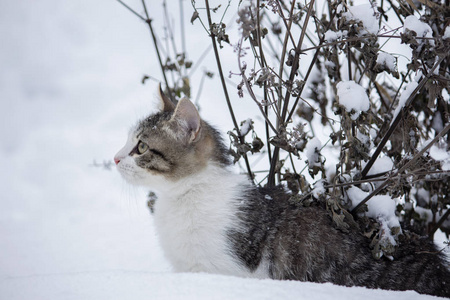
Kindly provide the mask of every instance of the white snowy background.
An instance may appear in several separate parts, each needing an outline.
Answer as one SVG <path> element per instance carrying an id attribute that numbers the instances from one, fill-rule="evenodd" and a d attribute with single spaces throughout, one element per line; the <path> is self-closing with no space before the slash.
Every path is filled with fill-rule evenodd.
<path id="1" fill-rule="evenodd" d="M 140 81 L 144 74 L 161 78 L 148 28 L 137 18 L 114 0 L 81 1 L 22 0 L 18 1 L 0 1 L 0 160 L 0 299 L 281 299 L 415 299 L 432 298 L 412 292 L 394 292 L 309 283 L 246 279 L 205 274 L 173 274 L 159 247 L 151 218 L 145 203 L 146 190 L 128 186 L 114 169 L 108 170 L 92 166 L 94 159 L 98 162 L 109 161 L 125 141 L 128 129 L 138 118 L 155 108 L 156 82 L 150 80 L 143 86 Z M 230 129 L 225 103 L 214 98 L 220 87 L 217 76 L 207 82 L 200 103 L 202 116 L 224 130 Z M 187 45 L 196 60 L 209 45 L 202 27 L 187 25 Z M 162 8 L 159 0 L 148 0 L 155 28 L 162 28 Z M 224 62 L 227 70 L 236 67 L 235 56 Z M 192 13 L 189 1 L 184 1 L 187 21 Z M 139 1 L 128 1 L 138 12 L 143 13 Z M 246 119 L 245 110 L 237 113 L 239 121 Z M 208 69 L 215 71 L 214 64 Z"/>

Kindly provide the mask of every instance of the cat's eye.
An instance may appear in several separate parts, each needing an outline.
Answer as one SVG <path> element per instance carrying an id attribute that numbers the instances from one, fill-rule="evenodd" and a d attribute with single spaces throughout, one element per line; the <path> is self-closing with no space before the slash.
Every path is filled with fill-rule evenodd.
<path id="1" fill-rule="evenodd" d="M 137 146 L 137 152 L 138 154 L 142 154 L 146 152 L 148 149 L 149 148 L 148 145 L 141 141 L 140 140 Z"/>

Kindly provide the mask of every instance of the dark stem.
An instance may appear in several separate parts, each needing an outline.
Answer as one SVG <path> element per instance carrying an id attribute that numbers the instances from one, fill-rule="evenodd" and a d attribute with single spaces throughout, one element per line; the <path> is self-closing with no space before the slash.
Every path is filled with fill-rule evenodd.
<path id="1" fill-rule="evenodd" d="M 116 0 L 131 12 L 142 20 L 145 21 L 147 20 L 131 8 L 126 4 L 120 0 Z"/>
<path id="2" fill-rule="evenodd" d="M 261 68 L 264 68 L 266 65 L 264 54 L 262 47 L 261 34 L 261 19 L 259 7 L 260 7 L 260 0 L 257 0 L 257 33 L 259 52 L 260 60 L 259 58 Z M 268 151 L 268 156 L 270 162 L 272 157 L 271 155 L 270 136 L 269 130 L 269 126 L 268 122 L 265 122 L 266 140 L 267 147 Z M 267 84 L 265 80 L 264 85 L 264 100 L 268 101 L 267 88 Z M 267 105 L 264 109 L 264 112 L 267 118 L 269 117 L 268 112 L 269 114 L 269 110 Z"/>
<path id="3" fill-rule="evenodd" d="M 221 65 L 220 59 L 214 34 L 211 29 L 212 23 L 209 5 L 209 1 L 205 0 L 206 9 L 209 27 L 210 27 L 210 35 L 212 42 L 213 48 L 218 69 L 224 93 L 232 121 L 236 131 L 239 139 L 241 143 L 245 143 L 245 138 L 240 135 L 240 131 L 238 126 L 230 99 L 228 93 Z M 254 178 L 253 174 L 251 170 L 247 155 L 243 153 L 243 156 L 246 166 L 249 178 L 253 182 Z"/>
<path id="4" fill-rule="evenodd" d="M 274 149 L 270 167 L 270 171 L 268 177 L 268 187 L 272 187 L 275 186 L 275 176 L 276 166 L 278 161 L 279 151 L 279 147 L 274 147 Z"/>
<path id="5" fill-rule="evenodd" d="M 352 80 L 352 76 L 351 63 L 351 52 L 349 42 L 347 45 L 347 49 L 348 65 L 348 74 L 349 80 Z"/>
<path id="6" fill-rule="evenodd" d="M 439 229 L 441 227 L 445 220 L 449 217 L 450 213 L 450 209 L 447 209 L 446 213 L 442 216 L 433 228 L 428 234 L 431 240 L 433 240 L 434 235 L 438 228 Z"/>
<path id="7" fill-rule="evenodd" d="M 165 83 L 167 89 L 169 93 L 168 93 L 171 100 L 173 101 L 175 100 L 172 94 L 172 92 L 169 86 L 168 81 L 166 76 L 159 49 L 155 34 L 154 33 L 152 25 L 152 19 L 150 19 L 148 13 L 146 5 L 144 0 L 142 0 L 142 2 L 146 16 L 147 19 L 144 21 L 148 24 L 151 34 L 157 54 L 158 59 Z"/>

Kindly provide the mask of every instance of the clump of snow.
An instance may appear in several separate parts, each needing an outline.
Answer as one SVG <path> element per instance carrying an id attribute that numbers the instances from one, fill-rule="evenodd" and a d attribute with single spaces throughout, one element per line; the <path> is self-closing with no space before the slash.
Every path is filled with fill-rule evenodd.
<path id="1" fill-rule="evenodd" d="M 367 202 L 369 211 L 367 216 L 377 219 L 381 219 L 385 220 L 387 225 L 391 228 L 396 227 L 400 227 L 399 220 L 395 214 L 396 208 L 396 201 L 387 195 L 377 195 Z"/>
<path id="2" fill-rule="evenodd" d="M 376 195 L 371 198 L 367 203 L 368 209 L 367 216 L 381 221 L 386 223 L 390 228 L 396 227 L 400 227 L 399 220 L 395 214 L 396 208 L 396 201 L 389 196 L 385 195 Z M 352 208 L 356 207 L 360 202 L 368 196 L 369 194 L 356 187 L 352 187 L 347 190 L 348 199 L 349 198 L 352 204 Z"/>
<path id="3" fill-rule="evenodd" d="M 391 159 L 392 158 L 386 157 L 388 156 L 378 157 L 377 159 L 368 172 L 368 175 L 373 175 L 382 173 L 386 172 L 391 171 L 393 167 L 393 163 Z"/>
<path id="4" fill-rule="evenodd" d="M 306 154 L 309 168 L 313 168 L 315 166 L 319 166 L 321 165 L 320 152 L 322 145 L 319 139 L 317 138 L 313 138 L 307 143 L 306 148 Z"/>
<path id="5" fill-rule="evenodd" d="M 416 206 L 414 209 L 415 212 L 419 215 L 421 219 L 426 221 L 426 223 L 429 223 L 433 221 L 433 214 L 431 210 L 432 209 L 427 209 L 420 206 Z"/>
<path id="6" fill-rule="evenodd" d="M 339 39 L 341 39 L 347 35 L 347 31 L 335 31 L 329 30 L 324 34 L 324 38 L 326 42 L 333 42 Z"/>
<path id="7" fill-rule="evenodd" d="M 366 203 L 368 208 L 367 216 L 376 220 L 381 225 L 377 237 L 377 245 L 374 249 L 374 255 L 379 258 L 384 255 L 390 259 L 393 259 L 392 255 L 395 247 L 397 244 L 397 237 L 401 230 L 400 223 L 395 213 L 396 209 L 396 201 L 387 195 L 375 195 Z M 347 195 L 350 200 L 353 207 L 354 207 L 367 197 L 369 194 L 356 187 L 352 187 L 347 190 Z"/>
<path id="8" fill-rule="evenodd" d="M 408 31 L 412 31 L 416 32 L 417 36 L 420 37 L 432 38 L 432 31 L 431 27 L 427 24 L 423 22 L 421 22 L 418 18 L 413 15 L 407 16 L 404 22 L 404 32 L 407 33 Z M 429 40 L 430 45 L 434 45 L 434 40 Z"/>
<path id="9" fill-rule="evenodd" d="M 429 153 L 432 158 L 439 161 L 443 160 L 448 159 L 449 155 L 446 151 L 447 150 L 439 148 L 436 144 L 430 148 Z"/>
<path id="10" fill-rule="evenodd" d="M 376 13 L 370 4 L 364 4 L 360 5 L 347 7 L 349 11 L 342 14 L 347 20 L 353 20 L 359 22 L 359 21 L 363 23 L 364 29 L 360 34 L 377 34 L 379 30 L 379 23 L 377 19 L 377 15 Z"/>
<path id="11" fill-rule="evenodd" d="M 405 106 L 406 102 L 418 85 L 418 83 L 414 81 L 407 85 L 405 89 L 402 93 L 400 97 L 399 102 L 394 112 L 394 116 L 393 119 L 394 121 L 395 119 L 402 108 Z"/>
<path id="12" fill-rule="evenodd" d="M 337 84 L 337 95 L 339 99 L 339 104 L 343 106 L 347 112 L 352 113 L 351 117 L 354 121 L 358 118 L 361 112 L 369 110 L 370 106 L 370 102 L 365 90 L 365 89 L 354 81 L 342 81 Z"/>
<path id="13" fill-rule="evenodd" d="M 368 194 L 362 190 L 356 187 L 350 187 L 347 191 L 347 195 L 348 197 L 351 201 L 352 205 L 352 209 L 358 205 Z"/>
<path id="14" fill-rule="evenodd" d="M 425 188 L 421 188 L 417 190 L 416 195 L 416 199 L 418 203 L 428 203 L 430 199 L 430 192 L 424 189 Z"/>
<path id="15" fill-rule="evenodd" d="M 377 64 L 387 67 L 385 68 L 392 72 L 396 72 L 397 70 L 396 63 L 396 59 L 393 55 L 383 52 L 379 52 L 377 58 L 376 64 Z"/>
<path id="16" fill-rule="evenodd" d="M 338 33 L 334 31 L 330 30 L 326 31 L 324 37 L 325 41 L 329 42 L 333 42 L 337 40 L 338 38 Z"/>
<path id="17" fill-rule="evenodd" d="M 249 131 L 253 128 L 253 122 L 251 118 L 248 118 L 248 119 L 244 121 L 241 123 L 240 134 L 243 137 L 247 135 Z"/>
<path id="18" fill-rule="evenodd" d="M 429 153 L 432 158 L 436 160 L 441 162 L 441 166 L 442 170 L 446 171 L 450 171 L 450 152 L 446 151 L 446 149 L 441 148 L 437 145 L 435 144 L 430 148 Z"/>
<path id="19" fill-rule="evenodd" d="M 312 196 L 317 199 L 322 195 L 325 194 L 326 191 L 324 186 L 325 182 L 324 180 L 318 180 L 314 185 L 314 187 L 311 193 L 312 193 Z"/>
<path id="20" fill-rule="evenodd" d="M 362 133 L 362 132 L 358 130 L 357 133 L 357 139 L 361 141 L 361 142 L 369 147 L 371 146 L 371 143 L 370 136 Z"/>
<path id="21" fill-rule="evenodd" d="M 450 39 L 450 25 L 446 27 L 444 32 L 443 39 Z"/>
<path id="22" fill-rule="evenodd" d="M 442 163 L 441 162 L 441 167 L 443 171 L 450 171 L 450 159 L 448 160 L 447 160 Z"/>
<path id="23" fill-rule="evenodd" d="M 449 159 L 450 154 L 444 149 L 440 148 L 439 146 L 435 144 L 430 149 L 430 156 L 434 159 L 440 161 L 444 160 Z"/>

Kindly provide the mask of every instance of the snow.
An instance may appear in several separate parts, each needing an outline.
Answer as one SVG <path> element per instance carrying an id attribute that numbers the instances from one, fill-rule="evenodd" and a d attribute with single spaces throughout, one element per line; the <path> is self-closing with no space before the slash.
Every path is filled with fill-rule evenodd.
<path id="1" fill-rule="evenodd" d="M 330 30 L 326 31 L 328 32 L 325 32 L 324 38 L 326 42 L 333 42 L 337 40 L 338 38 L 338 33 L 334 31 Z"/>
<path id="2" fill-rule="evenodd" d="M 443 171 L 450 171 L 450 160 L 448 160 L 444 161 L 441 165 L 441 167 Z"/>
<path id="3" fill-rule="evenodd" d="M 381 248 L 377 255 L 380 257 L 384 255 L 391 259 L 392 259 L 391 254 L 389 249 L 393 246 L 397 245 L 397 234 L 401 233 L 401 229 L 399 220 L 395 213 L 396 209 L 396 200 L 387 195 L 376 195 L 369 199 L 366 203 L 368 210 L 365 214 L 369 217 L 375 219 L 380 225 L 379 235 Z M 351 202 L 352 207 L 356 207 L 360 202 L 366 198 L 369 194 L 354 186 L 347 190 L 347 195 Z M 390 230 L 394 228 L 398 229 L 398 231 L 394 230 Z"/>
<path id="4" fill-rule="evenodd" d="M 443 39 L 450 39 L 450 25 L 446 27 L 444 32 Z"/>
<path id="5" fill-rule="evenodd" d="M 418 83 L 414 81 L 412 82 L 406 86 L 405 90 L 402 93 L 399 99 L 399 102 L 394 112 L 393 120 L 395 120 L 401 109 L 405 106 L 406 102 L 411 95 L 417 87 L 418 85 Z"/>
<path id="6" fill-rule="evenodd" d="M 324 39 L 327 42 L 333 42 L 346 36 L 347 35 L 347 31 L 337 31 L 327 30 L 329 31 L 325 32 Z"/>
<path id="7" fill-rule="evenodd" d="M 396 208 L 396 201 L 387 195 L 375 195 L 372 199 L 368 201 L 368 207 L 369 211 L 367 215 L 372 218 L 376 219 L 383 218 L 386 222 L 389 228 L 396 227 L 400 227 L 399 220 L 395 214 Z"/>
<path id="8" fill-rule="evenodd" d="M 433 221 L 433 214 L 431 210 L 432 209 L 427 209 L 420 206 L 416 206 L 414 209 L 415 212 L 419 214 L 421 219 L 426 220 L 427 223 L 429 223 Z"/>
<path id="9" fill-rule="evenodd" d="M 321 195 L 325 194 L 326 190 L 324 186 L 325 184 L 325 180 L 318 180 L 314 185 L 314 187 L 312 191 L 312 194 L 314 198 L 319 199 Z"/>
<path id="10" fill-rule="evenodd" d="M 396 206 L 396 201 L 389 196 L 385 195 L 376 195 L 371 198 L 367 203 L 368 209 L 367 216 L 376 219 L 383 219 L 387 224 L 390 228 L 400 226 L 398 218 L 395 214 Z M 347 190 L 347 194 L 352 203 L 352 208 L 356 207 L 360 202 L 368 196 L 368 194 L 357 187 L 352 187 Z"/>
<path id="11" fill-rule="evenodd" d="M 339 104 L 343 106 L 347 112 L 352 113 L 351 118 L 356 121 L 362 111 L 368 111 L 370 107 L 370 102 L 365 90 L 362 86 L 358 84 L 354 81 L 342 81 L 337 84 L 337 93 L 339 100 Z"/>
<path id="12" fill-rule="evenodd" d="M 243 137 L 247 135 L 248 133 L 252 128 L 252 126 L 253 122 L 251 118 L 249 118 L 247 119 L 241 123 L 240 134 Z"/>
<path id="13" fill-rule="evenodd" d="M 420 37 L 432 38 L 433 36 L 432 34 L 433 32 L 430 26 L 426 23 L 422 22 L 416 17 L 413 15 L 409 15 L 411 16 L 406 17 L 404 23 L 404 30 L 405 34 L 408 31 L 412 31 L 416 32 L 417 36 Z M 429 40 L 430 45 L 434 45 L 434 40 Z M 420 39 L 419 42 L 420 44 Z"/>
<path id="14" fill-rule="evenodd" d="M 441 162 L 441 167 L 443 171 L 450 171 L 450 153 L 444 149 L 439 147 L 439 146 L 435 144 L 430 148 L 429 152 L 431 157 L 436 160 Z"/>
<path id="15" fill-rule="evenodd" d="M 346 191 L 349 199 L 351 200 L 352 205 L 352 209 L 358 205 L 368 194 L 359 188 L 352 186 Z"/>
<path id="16" fill-rule="evenodd" d="M 379 24 L 374 9 L 370 4 L 361 4 L 363 5 L 347 6 L 349 11 L 342 14 L 347 20 L 353 20 L 359 22 L 359 21 L 363 22 L 364 30 L 360 33 L 361 35 L 366 34 L 377 34 L 379 30 Z"/>
<path id="17" fill-rule="evenodd" d="M 378 52 L 377 60 L 376 63 L 384 66 L 392 72 L 395 72 L 396 70 L 396 58 L 392 55 L 388 53 L 382 52 Z"/>
<path id="18" fill-rule="evenodd" d="M 364 144 L 370 144 L 370 140 L 369 136 L 364 134 L 359 131 L 357 133 L 357 138 Z"/>
<path id="19" fill-rule="evenodd" d="M 449 153 L 444 149 L 439 147 L 438 145 L 434 144 L 430 149 L 430 156 L 434 159 L 439 161 L 446 160 L 450 158 L 450 153 Z"/>
<path id="20" fill-rule="evenodd" d="M 417 191 L 417 200 L 420 202 L 428 202 L 430 199 L 430 192 L 426 190 L 423 188 L 419 188 Z"/>
<path id="21" fill-rule="evenodd" d="M 393 167 L 393 164 L 392 159 L 386 156 L 384 156 L 377 158 L 377 159 L 369 170 L 368 175 L 373 175 L 391 171 Z M 362 166 L 365 167 L 365 164 Z"/>
<path id="22" fill-rule="evenodd" d="M 375 300 L 380 299 L 391 300 L 438 299 L 432 296 L 420 295 L 413 291 L 401 292 L 378 290 L 370 290 L 359 287 L 348 288 L 329 284 L 301 283 L 292 281 L 259 280 L 207 274 L 162 274 L 149 272 L 127 271 L 118 270 L 88 273 L 58 274 L 17 278 L 10 278 L 0 282 L 0 290 L 4 299 L 12 300 L 21 299 L 45 300 L 50 299 L 81 299 L 85 300 L 118 299 L 131 299 L 136 300 L 143 299 L 203 299 L 208 300 L 249 299 L 269 300 L 276 299 L 327 299 L 332 295 L 333 299 L 339 300 L 356 299 Z"/>
<path id="23" fill-rule="evenodd" d="M 309 141 L 308 142 L 306 146 L 306 154 L 309 167 L 311 168 L 315 166 L 319 166 L 321 165 L 320 156 L 319 156 L 322 145 L 319 139 L 318 138 L 314 138 Z"/>

